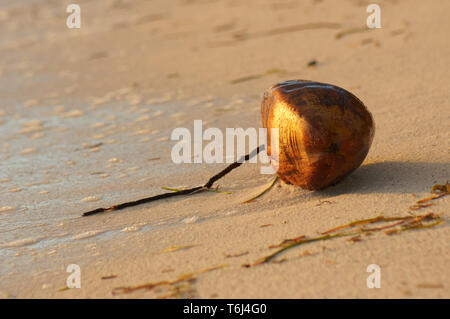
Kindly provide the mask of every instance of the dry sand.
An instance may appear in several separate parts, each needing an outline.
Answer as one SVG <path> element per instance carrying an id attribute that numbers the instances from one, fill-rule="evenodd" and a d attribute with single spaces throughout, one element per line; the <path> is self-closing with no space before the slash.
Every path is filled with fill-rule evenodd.
<path id="1" fill-rule="evenodd" d="M 327 298 L 338 297 L 385 298 L 450 297 L 449 196 L 436 200 L 435 205 L 416 212 L 441 214 L 445 223 L 433 228 L 410 231 L 388 236 L 381 232 L 354 242 L 343 238 L 292 248 L 274 262 L 255 267 L 242 267 L 274 251 L 267 247 L 300 235 L 314 236 L 323 231 L 356 220 L 378 216 L 406 216 L 416 200 L 428 196 L 432 185 L 449 180 L 450 38 L 450 1 L 380 1 L 382 29 L 364 31 L 368 1 L 273 1 L 129 0 L 77 1 L 82 11 L 82 29 L 68 29 L 65 24 L 67 15 L 61 1 L 2 1 L 0 8 L 0 296 L 5 297 L 97 298 L 102 297 L 157 297 L 167 294 L 166 287 L 113 295 L 113 288 L 175 279 L 184 274 L 222 265 L 220 269 L 199 274 L 196 279 L 176 287 L 187 290 L 177 296 L 209 298 Z M 206 193 L 163 201 L 81 219 L 81 212 L 159 193 L 160 186 L 187 187 L 198 186 L 225 164 L 173 164 L 170 157 L 170 135 L 174 127 L 192 128 L 194 119 L 202 119 L 205 127 L 260 127 L 259 104 L 263 90 L 277 82 L 290 79 L 308 79 L 336 84 L 353 92 L 368 106 L 376 122 L 375 140 L 364 164 L 343 182 L 320 192 L 310 192 L 281 183 L 252 204 L 241 204 L 272 178 L 259 173 L 258 165 L 248 163 L 219 181 L 221 188 L 233 194 Z M 81 266 L 81 288 L 65 290 L 68 264 Z M 368 264 L 381 266 L 381 289 L 368 289 L 366 284 Z M 315 67 L 307 67 L 312 59 L 318 62 Z"/>

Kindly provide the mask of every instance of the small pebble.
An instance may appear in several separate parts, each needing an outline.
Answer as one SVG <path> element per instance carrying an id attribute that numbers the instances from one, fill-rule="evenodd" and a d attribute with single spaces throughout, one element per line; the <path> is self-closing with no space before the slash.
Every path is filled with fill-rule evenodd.
<path id="1" fill-rule="evenodd" d="M 0 207 L 0 213 L 7 212 L 15 210 L 14 207 L 8 206 L 2 206 L 4 207 Z"/>
<path id="2" fill-rule="evenodd" d="M 83 202 L 94 202 L 99 200 L 101 199 L 95 196 L 89 196 L 84 198 L 80 201 Z"/>
<path id="3" fill-rule="evenodd" d="M 27 148 L 23 150 L 22 150 L 21 154 L 25 155 L 28 154 L 34 153 L 36 150 L 33 148 Z"/>
<path id="4" fill-rule="evenodd" d="M 38 100 L 34 99 L 30 99 L 32 100 L 27 100 L 24 104 L 25 107 L 29 107 L 34 106 L 38 104 Z"/>

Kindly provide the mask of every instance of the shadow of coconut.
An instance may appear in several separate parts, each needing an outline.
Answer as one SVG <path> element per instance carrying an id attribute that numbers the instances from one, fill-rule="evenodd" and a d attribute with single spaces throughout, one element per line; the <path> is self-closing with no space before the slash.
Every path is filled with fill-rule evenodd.
<path id="1" fill-rule="evenodd" d="M 358 193 L 362 194 L 379 193 L 414 193 L 429 192 L 436 183 L 444 184 L 450 177 L 450 163 L 405 162 L 397 161 L 391 161 L 387 162 L 381 162 L 365 164 L 339 183 L 335 185 L 313 193 L 322 196 L 334 196 L 349 193 Z"/>

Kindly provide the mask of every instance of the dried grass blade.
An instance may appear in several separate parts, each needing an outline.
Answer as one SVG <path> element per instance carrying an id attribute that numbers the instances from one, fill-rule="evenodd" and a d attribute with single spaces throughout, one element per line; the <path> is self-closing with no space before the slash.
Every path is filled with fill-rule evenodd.
<path id="1" fill-rule="evenodd" d="M 242 203 L 242 204 L 247 203 L 249 203 L 255 200 L 260 197 L 268 191 L 274 186 L 278 179 L 278 176 L 276 176 L 270 183 L 262 192 L 251 198 L 243 202 Z"/>

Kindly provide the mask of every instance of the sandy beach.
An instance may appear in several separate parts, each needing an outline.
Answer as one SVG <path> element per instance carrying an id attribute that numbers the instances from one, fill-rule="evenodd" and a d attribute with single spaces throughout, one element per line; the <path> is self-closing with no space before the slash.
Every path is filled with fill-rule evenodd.
<path id="1" fill-rule="evenodd" d="M 450 196 L 442 196 L 415 210 L 416 201 L 437 195 L 429 193 L 434 185 L 450 181 L 450 19 L 450 0 L 421 1 L 377 0 L 381 10 L 381 29 L 368 29 L 366 7 L 373 1 L 291 0 L 152 0 L 76 0 L 81 9 L 81 28 L 69 29 L 66 24 L 68 3 L 54 0 L 1 1 L 0 12 L 0 298 L 450 298 Z M 171 133 L 177 126 L 193 130 L 194 120 L 202 120 L 203 128 L 261 128 L 260 102 L 264 91 L 280 81 L 303 79 L 335 84 L 355 94 L 369 109 L 375 121 L 375 138 L 362 166 L 340 183 L 320 191 L 309 191 L 278 181 L 272 189 L 251 203 L 241 203 L 262 191 L 274 177 L 260 173 L 260 164 L 245 163 L 215 184 L 223 193 L 207 192 L 174 198 L 82 218 L 81 213 L 162 193 L 161 186 L 180 189 L 201 185 L 227 165 L 218 163 L 175 164 L 171 157 Z M 341 225 L 378 217 L 416 218 L 431 213 L 440 220 L 438 225 L 397 232 L 377 231 L 316 241 L 292 247 L 264 264 L 257 262 L 277 250 L 273 247 L 288 239 L 314 238 Z M 68 265 L 77 264 L 81 272 L 81 288 L 67 289 Z M 381 272 L 381 288 L 367 288 L 368 265 L 377 264 Z M 393 223 L 375 221 L 367 226 L 383 228 Z"/>

